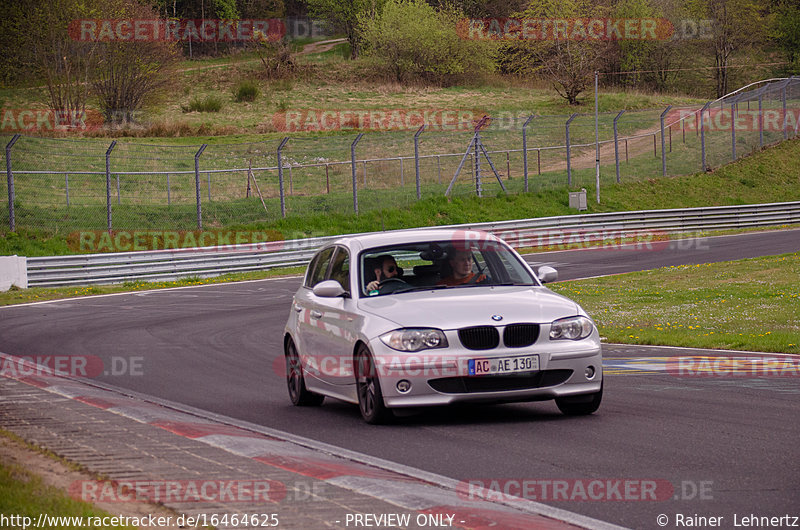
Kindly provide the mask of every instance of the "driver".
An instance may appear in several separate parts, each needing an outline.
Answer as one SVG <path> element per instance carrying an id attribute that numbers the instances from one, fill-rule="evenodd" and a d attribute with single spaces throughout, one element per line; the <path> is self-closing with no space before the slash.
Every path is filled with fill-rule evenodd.
<path id="1" fill-rule="evenodd" d="M 381 282 L 387 279 L 397 277 L 399 274 L 399 270 L 395 258 L 388 254 L 377 257 L 375 261 L 376 265 L 374 271 L 376 279 L 367 284 L 366 289 L 368 292 L 378 289 Z"/>

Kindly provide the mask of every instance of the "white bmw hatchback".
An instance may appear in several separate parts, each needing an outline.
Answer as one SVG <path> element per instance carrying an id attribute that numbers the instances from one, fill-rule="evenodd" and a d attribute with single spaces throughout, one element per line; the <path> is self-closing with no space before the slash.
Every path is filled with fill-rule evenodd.
<path id="1" fill-rule="evenodd" d="M 603 392 L 600 336 L 593 322 L 578 304 L 541 286 L 557 277 L 555 269 L 541 266 L 537 275 L 515 251 L 498 238 L 481 231 L 418 229 L 343 238 L 319 250 L 310 262 L 302 284 L 294 297 L 283 340 L 289 396 L 294 405 L 320 405 L 326 396 L 357 404 L 365 421 L 377 424 L 390 418 L 394 409 L 445 405 L 461 402 L 522 402 L 554 399 L 561 412 L 571 415 L 591 414 L 599 408 Z"/>

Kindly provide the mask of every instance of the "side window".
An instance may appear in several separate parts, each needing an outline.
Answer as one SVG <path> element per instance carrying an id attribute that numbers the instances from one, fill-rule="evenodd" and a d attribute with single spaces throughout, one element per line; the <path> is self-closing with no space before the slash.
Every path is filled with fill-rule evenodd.
<path id="1" fill-rule="evenodd" d="M 318 283 L 324 280 L 334 249 L 334 247 L 325 249 L 315 256 L 309 268 L 306 280 L 305 287 L 312 288 Z"/>
<path id="2" fill-rule="evenodd" d="M 349 253 L 344 247 L 338 247 L 333 262 L 330 275 L 330 279 L 338 281 L 346 291 L 350 292 L 350 270 Z"/>

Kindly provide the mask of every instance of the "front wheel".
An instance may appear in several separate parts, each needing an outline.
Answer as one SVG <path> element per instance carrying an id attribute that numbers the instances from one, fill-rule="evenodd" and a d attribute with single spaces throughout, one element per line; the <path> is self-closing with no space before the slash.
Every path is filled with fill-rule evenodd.
<path id="1" fill-rule="evenodd" d="M 567 396 L 555 399 L 556 405 L 563 414 L 574 416 L 591 414 L 597 411 L 602 400 L 603 388 L 601 382 L 601 388 L 597 393 L 573 396 Z"/>
<path id="2" fill-rule="evenodd" d="M 362 417 L 368 424 L 377 424 L 384 423 L 392 417 L 391 411 L 385 407 L 377 371 L 373 360 L 368 348 L 362 344 L 357 351 L 355 358 L 355 370 L 359 407 Z"/>
<path id="3" fill-rule="evenodd" d="M 292 339 L 288 339 L 285 348 L 286 376 L 287 386 L 290 399 L 293 405 L 298 406 L 318 406 L 322 404 L 325 396 L 308 391 L 305 385 L 302 366 L 296 347 Z"/>

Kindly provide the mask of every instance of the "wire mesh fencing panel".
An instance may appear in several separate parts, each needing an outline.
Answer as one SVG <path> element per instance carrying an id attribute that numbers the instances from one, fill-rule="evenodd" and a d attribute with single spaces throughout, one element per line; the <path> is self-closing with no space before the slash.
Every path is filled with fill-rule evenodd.
<path id="1" fill-rule="evenodd" d="M 354 212 L 353 187 L 353 175 L 351 159 L 351 148 L 358 134 L 343 133 L 334 136 L 306 138 L 290 138 L 282 151 L 283 175 L 286 215 L 328 215 L 336 213 L 350 213 Z M 357 167 L 357 178 L 360 178 Z"/>
<path id="2" fill-rule="evenodd" d="M 198 157 L 198 178 L 202 228 L 217 228 L 233 225 L 243 225 L 260 222 L 271 222 L 281 217 L 280 198 L 280 189 L 278 181 L 277 149 L 278 141 L 232 144 L 210 144 Z"/>
<path id="3" fill-rule="evenodd" d="M 596 187 L 596 160 L 599 153 L 601 187 L 623 182 L 694 173 L 730 162 L 769 145 L 799 135 L 800 78 L 761 81 L 708 104 L 598 114 L 596 134 L 594 114 L 550 115 L 500 113 L 495 119 L 468 112 L 462 121 L 434 120 L 423 129 L 375 130 L 340 130 L 335 134 L 295 137 L 248 143 L 197 145 L 159 145 L 144 141 L 26 137 L 18 137 L 9 158 L 13 176 L 13 208 L 9 206 L 8 172 L 0 187 L 4 204 L 0 218 L 4 232 L 10 226 L 66 233 L 78 230 L 193 230 L 276 222 L 284 217 L 342 214 L 409 207 L 418 200 L 446 196 L 454 198 Z M 0 139 L 5 147 L 14 137 L 6 135 Z M 6 167 L 5 149 L 0 152 L 2 167 Z"/>
<path id="4" fill-rule="evenodd" d="M 173 230 L 186 230 L 195 227 L 196 195 L 194 157 L 199 147 L 190 145 L 176 146 L 117 142 L 109 156 L 112 229 L 116 230 L 139 231 L 153 230 L 166 227 Z"/>
<path id="5" fill-rule="evenodd" d="M 14 184 L 14 213 L 16 226 L 37 229 L 49 229 L 56 232 L 67 233 L 82 228 L 103 228 L 107 226 L 105 155 L 110 143 L 105 141 L 40 138 L 21 136 L 11 150 Z"/>

